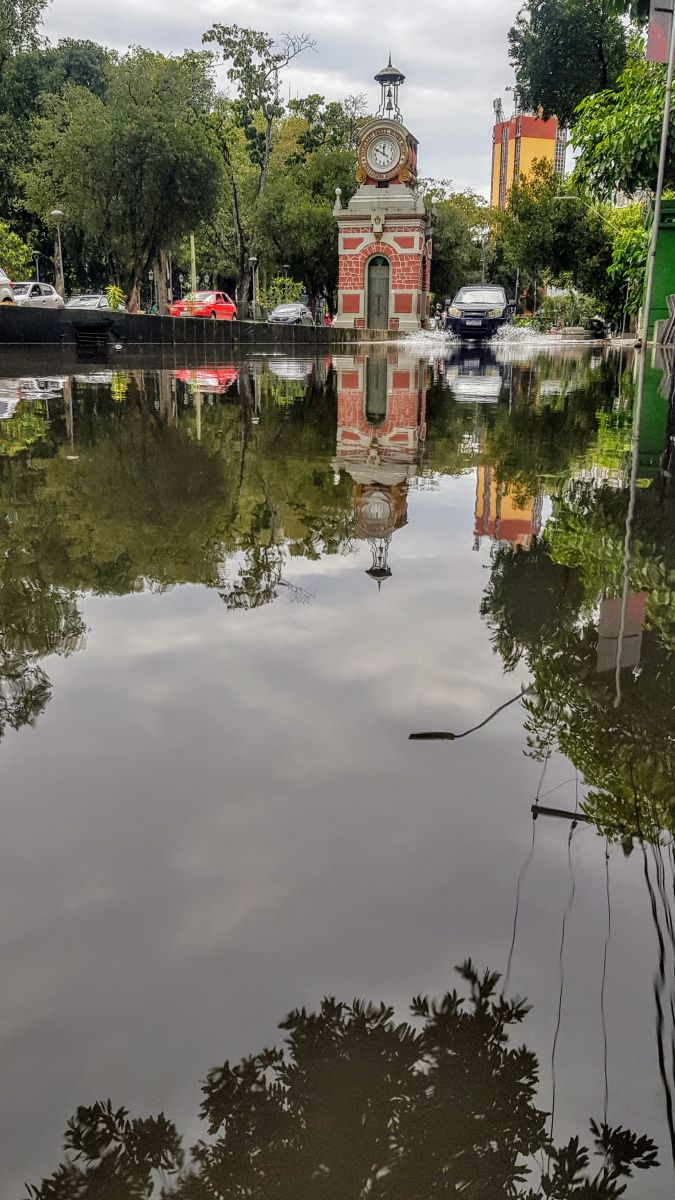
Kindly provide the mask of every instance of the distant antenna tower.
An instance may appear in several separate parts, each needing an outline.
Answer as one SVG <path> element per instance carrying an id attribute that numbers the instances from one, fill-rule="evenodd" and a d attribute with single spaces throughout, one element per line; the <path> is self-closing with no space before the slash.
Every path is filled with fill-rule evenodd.
<path id="1" fill-rule="evenodd" d="M 495 117 L 495 122 L 498 123 L 504 122 L 505 118 L 504 110 L 501 98 L 494 99 L 493 105 Z"/>

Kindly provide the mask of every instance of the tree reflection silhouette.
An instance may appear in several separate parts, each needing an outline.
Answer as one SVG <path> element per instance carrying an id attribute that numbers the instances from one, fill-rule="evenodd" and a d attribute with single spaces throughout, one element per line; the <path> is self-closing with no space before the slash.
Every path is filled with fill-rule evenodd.
<path id="1" fill-rule="evenodd" d="M 593 490 L 581 485 L 554 502 L 553 518 L 543 539 L 534 543 L 529 554 L 514 554 L 506 547 L 496 549 L 481 610 L 507 671 L 524 660 L 533 677 L 525 704 L 531 752 L 542 757 L 555 745 L 576 764 L 590 790 L 582 807 L 602 832 L 614 839 L 643 837 L 655 842 L 664 831 L 675 832 L 675 673 L 673 666 L 675 616 L 668 584 L 675 566 L 669 530 L 674 514 L 658 509 L 655 491 L 639 493 L 636 542 L 631 578 L 632 588 L 644 598 L 647 625 L 641 637 L 639 670 L 624 672 L 622 705 L 614 709 L 614 673 L 599 671 L 598 608 L 605 597 L 621 593 L 625 496 L 608 489 Z"/>
<path id="2" fill-rule="evenodd" d="M 156 1185 L 172 1200 L 416 1200 L 460 1195 L 480 1200 L 496 1197 L 608 1200 L 623 1194 L 634 1171 L 658 1166 L 656 1145 L 647 1137 L 590 1123 L 598 1166 L 576 1136 L 557 1148 L 546 1137 L 546 1114 L 535 1105 L 539 1063 L 527 1047 L 512 1047 L 509 1035 L 529 1011 L 522 1000 L 508 1000 L 498 991 L 499 975 L 479 972 L 469 960 L 458 970 L 469 989 L 467 998 L 452 990 L 437 1004 L 419 996 L 411 1003 L 411 1022 L 397 1022 L 393 1009 L 383 1005 L 325 999 L 318 1012 L 293 1011 L 280 1026 L 287 1034 L 284 1045 L 212 1070 L 204 1086 L 201 1112 L 210 1136 L 193 1147 L 186 1165 L 175 1126 L 163 1116 L 131 1121 L 125 1109 L 114 1110 L 110 1101 L 78 1110 L 68 1126 L 65 1141 L 68 1157 L 47 1180 L 27 1191 L 36 1200 L 149 1200 Z"/>

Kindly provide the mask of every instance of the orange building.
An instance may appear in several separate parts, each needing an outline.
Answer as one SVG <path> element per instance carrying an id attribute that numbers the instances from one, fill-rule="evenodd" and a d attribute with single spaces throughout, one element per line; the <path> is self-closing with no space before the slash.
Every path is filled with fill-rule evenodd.
<path id="1" fill-rule="evenodd" d="M 495 101 L 496 122 L 493 133 L 491 205 L 496 208 L 506 208 L 509 190 L 520 177 L 528 174 L 536 160 L 547 160 L 559 174 L 564 175 L 566 158 L 567 136 L 565 129 L 560 127 L 556 117 L 546 120 L 534 115 L 518 114 L 509 119 L 505 119 L 501 101 Z"/>

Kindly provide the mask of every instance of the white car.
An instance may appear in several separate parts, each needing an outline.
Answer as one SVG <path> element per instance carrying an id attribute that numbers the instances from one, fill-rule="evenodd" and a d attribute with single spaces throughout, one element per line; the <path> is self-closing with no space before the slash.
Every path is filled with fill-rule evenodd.
<path id="1" fill-rule="evenodd" d="M 0 269 L 0 304 L 12 305 L 15 303 L 13 294 L 11 282 L 1 266 Z"/>
<path id="2" fill-rule="evenodd" d="M 49 284 L 30 281 L 14 283 L 12 289 L 15 302 L 18 306 L 48 309 L 64 309 L 64 301 L 55 289 Z"/>

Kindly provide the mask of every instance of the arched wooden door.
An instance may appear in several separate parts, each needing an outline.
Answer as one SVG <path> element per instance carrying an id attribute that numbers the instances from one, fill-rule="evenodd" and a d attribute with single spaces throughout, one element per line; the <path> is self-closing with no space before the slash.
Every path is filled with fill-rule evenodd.
<path id="1" fill-rule="evenodd" d="M 388 329 L 389 319 L 390 269 L 387 257 L 376 255 L 370 259 L 368 266 L 367 283 L 367 327 L 374 329 Z"/>

